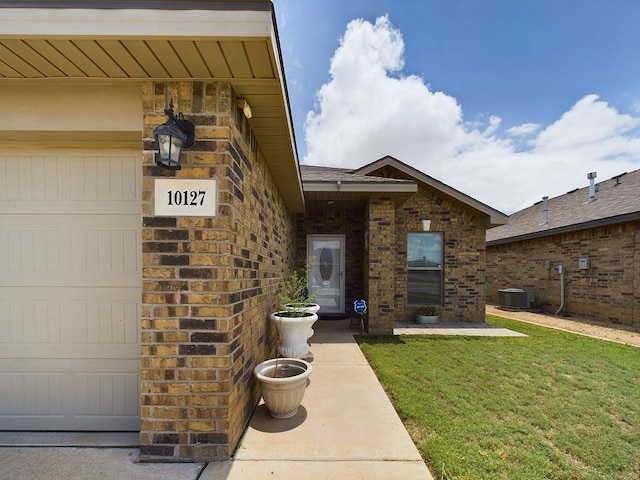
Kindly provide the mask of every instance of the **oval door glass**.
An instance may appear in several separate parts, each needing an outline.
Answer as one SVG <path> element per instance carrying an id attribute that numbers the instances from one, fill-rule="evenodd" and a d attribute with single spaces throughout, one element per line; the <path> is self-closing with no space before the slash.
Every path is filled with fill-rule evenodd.
<path id="1" fill-rule="evenodd" d="M 309 269 L 308 286 L 309 292 L 315 295 L 315 303 L 319 304 L 322 313 L 345 313 L 344 298 L 344 278 L 343 274 L 344 252 L 344 237 L 340 236 L 318 235 L 309 235 L 307 241 L 307 264 Z"/>
<path id="2" fill-rule="evenodd" d="M 319 258 L 319 270 L 320 276 L 323 281 L 330 281 L 333 271 L 333 255 L 330 249 L 325 247 L 321 250 Z"/>

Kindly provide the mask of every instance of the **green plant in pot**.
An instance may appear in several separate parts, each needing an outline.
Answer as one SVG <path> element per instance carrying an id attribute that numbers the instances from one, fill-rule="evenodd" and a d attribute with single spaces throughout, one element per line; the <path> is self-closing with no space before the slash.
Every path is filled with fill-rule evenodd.
<path id="1" fill-rule="evenodd" d="M 285 280 L 282 285 L 279 295 L 279 300 L 280 308 L 284 311 L 292 312 L 292 316 L 296 316 L 303 312 L 317 313 L 320 308 L 314 301 L 319 291 L 309 294 L 306 276 L 294 271 L 289 279 Z"/>
<path id="2" fill-rule="evenodd" d="M 307 341 L 313 334 L 312 326 L 318 318 L 317 313 L 319 306 L 313 303 L 316 295 L 308 295 L 306 276 L 294 271 L 291 276 L 282 283 L 278 297 L 281 310 L 271 314 L 270 319 L 277 327 L 279 338 L 278 357 L 264 361 L 255 367 L 254 374 L 259 383 L 265 404 L 271 416 L 275 418 L 290 418 L 296 414 L 304 396 L 308 383 L 308 378 L 312 371 L 311 361 L 313 357 Z"/>
<path id="3" fill-rule="evenodd" d="M 295 272 L 283 283 L 279 294 L 280 310 L 271 314 L 270 319 L 276 325 L 281 341 L 277 352 L 284 357 L 297 358 L 310 360 L 313 358 L 307 341 L 314 333 L 311 327 L 318 319 L 317 313 L 319 306 L 313 303 L 316 294 L 309 295 L 307 288 L 306 276 Z"/>
<path id="4" fill-rule="evenodd" d="M 416 322 L 424 325 L 436 323 L 439 321 L 438 307 L 434 305 L 425 305 L 418 308 L 416 312 Z"/>

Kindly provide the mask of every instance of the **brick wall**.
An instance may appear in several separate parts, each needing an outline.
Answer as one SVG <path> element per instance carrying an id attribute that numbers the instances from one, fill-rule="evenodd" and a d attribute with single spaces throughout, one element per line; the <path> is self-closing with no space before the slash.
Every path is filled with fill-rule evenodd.
<path id="1" fill-rule="evenodd" d="M 563 313 L 592 318 L 603 321 L 640 326 L 640 226 L 640 222 L 633 222 L 506 244 L 487 247 L 487 275 L 489 283 L 489 301 L 497 304 L 499 288 L 519 288 L 534 292 L 537 304 L 548 312 L 554 313 L 560 307 L 560 278 L 557 266 L 561 264 L 565 267 L 565 302 Z M 578 269 L 579 258 L 589 258 L 589 268 L 585 270 Z M 545 262 L 550 263 L 550 268 L 546 268 Z"/>
<path id="2" fill-rule="evenodd" d="M 395 264 L 396 280 L 395 308 L 398 320 L 413 321 L 416 307 L 407 306 L 407 234 L 411 232 L 423 232 L 422 219 L 431 219 L 430 232 L 444 232 L 444 262 L 443 266 L 444 282 L 444 299 L 440 314 L 442 321 L 472 321 L 483 322 L 485 313 L 485 234 L 484 219 L 458 202 L 444 198 L 425 185 L 420 185 L 418 192 L 398 208 L 396 216 L 397 226 L 397 252 Z"/>
<path id="3" fill-rule="evenodd" d="M 306 259 L 306 234 L 338 234 L 346 236 L 346 281 L 346 308 L 349 315 L 355 299 L 366 298 L 369 308 L 368 316 L 370 332 L 391 334 L 394 321 L 413 321 L 417 307 L 407 305 L 407 233 L 422 232 L 422 219 L 431 219 L 431 232 L 444 232 L 444 269 L 443 301 L 441 312 L 441 321 L 484 321 L 485 307 L 485 218 L 455 201 L 441 196 L 425 185 L 421 185 L 418 192 L 397 208 L 391 199 L 374 195 L 366 208 L 341 208 L 335 211 L 308 212 L 296 217 L 298 244 L 296 256 L 298 268 L 303 267 Z M 368 241 L 368 252 L 364 247 L 365 230 Z"/>
<path id="4" fill-rule="evenodd" d="M 141 451 L 142 456 L 208 460 L 226 458 L 231 455 L 259 397 L 259 391 L 252 377 L 252 367 L 275 352 L 275 334 L 266 317 L 276 306 L 276 291 L 284 272 L 293 266 L 294 236 L 293 221 L 280 196 L 270 172 L 261 155 L 245 118 L 238 109 L 229 84 L 222 82 L 191 82 L 157 83 L 147 82 L 143 86 L 144 136 L 143 181 L 143 311 L 142 318 Z M 216 178 L 218 186 L 218 214 L 214 217 L 153 217 L 154 178 L 174 176 L 180 178 Z M 173 98 L 175 109 L 196 125 L 196 143 L 182 155 L 183 169 L 175 173 L 155 166 L 153 128 L 167 119 L 163 113 L 168 96 Z"/>
<path id="5" fill-rule="evenodd" d="M 397 315 L 394 309 L 395 280 L 394 282 L 394 266 L 396 259 L 396 216 L 395 205 L 391 199 L 380 195 L 373 195 L 369 201 L 368 216 L 368 248 L 365 266 L 365 297 L 368 303 L 367 324 L 367 332 L 373 334 L 392 334 Z"/>

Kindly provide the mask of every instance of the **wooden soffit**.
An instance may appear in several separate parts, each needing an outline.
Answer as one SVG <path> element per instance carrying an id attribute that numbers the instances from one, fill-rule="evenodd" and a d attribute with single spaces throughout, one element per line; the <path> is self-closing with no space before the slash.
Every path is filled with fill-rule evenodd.
<path id="1" fill-rule="evenodd" d="M 199 0 L 188 2 L 84 2 L 78 1 L 56 2 L 0 2 L 0 83 L 87 81 L 200 81 L 213 80 L 230 82 L 237 96 L 247 100 L 253 113 L 249 122 L 288 206 L 292 212 L 304 211 L 304 200 L 284 72 L 271 1 L 240 2 Z"/>

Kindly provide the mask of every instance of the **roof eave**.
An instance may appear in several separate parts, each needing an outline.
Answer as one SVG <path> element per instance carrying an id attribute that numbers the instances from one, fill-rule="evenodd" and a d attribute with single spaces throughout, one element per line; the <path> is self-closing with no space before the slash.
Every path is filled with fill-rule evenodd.
<path id="1" fill-rule="evenodd" d="M 1 24 L 3 37 L 17 36 L 18 38 L 77 37 L 100 38 L 111 37 L 128 38 L 151 37 L 164 39 L 226 37 L 270 37 L 272 29 L 271 11 L 257 10 L 246 10 L 214 9 L 192 10 L 184 9 L 176 10 L 145 8 L 101 8 L 97 2 L 92 8 L 67 8 L 33 7 L 28 3 L 21 7 L 5 7 L 0 0 L 2 11 Z M 121 14 L 126 9 L 127 15 Z"/>
<path id="2" fill-rule="evenodd" d="M 157 0 L 128 2 L 116 1 L 44 1 L 4 2 L 0 0 L 0 41 L 30 42 L 34 45 L 45 45 L 47 40 L 66 41 L 103 41 L 116 40 L 132 42 L 145 42 L 151 39 L 157 43 L 217 41 L 227 43 L 231 41 L 265 42 L 267 48 L 253 50 L 245 54 L 274 63 L 272 75 L 245 73 L 240 70 L 240 75 L 217 75 L 187 71 L 188 75 L 173 73 L 187 70 L 177 54 L 165 61 L 176 62 L 176 69 L 164 64 L 166 74 L 147 71 L 143 74 L 129 75 L 118 70 L 113 76 L 106 70 L 100 75 L 65 76 L 58 73 L 54 76 L 29 68 L 32 75 L 22 73 L 17 66 L 11 76 L 3 77 L 0 70 L 0 81 L 10 83 L 43 82 L 60 83 L 107 81 L 200 81 L 213 80 L 229 82 L 237 93 L 246 98 L 255 111 L 249 122 L 289 210 L 293 213 L 304 211 L 305 204 L 292 119 L 273 5 L 267 0 L 242 2 L 197 0 L 190 2 L 182 2 Z M 272 88 L 280 99 L 276 106 L 264 93 L 264 88 Z M 132 53 L 121 48 L 117 50 L 127 59 Z M 45 52 L 41 52 L 42 62 L 50 62 Z M 14 54 L 15 62 L 26 63 Z M 115 56 L 109 56 L 105 61 L 114 62 Z"/>
<path id="3" fill-rule="evenodd" d="M 561 234 L 568 233 L 595 228 L 640 220 L 640 211 L 627 214 L 621 215 L 570 225 L 515 236 L 492 240 L 486 242 L 486 246 L 493 246 L 546 237 Z"/>
<path id="4" fill-rule="evenodd" d="M 413 193 L 417 192 L 417 184 L 413 182 L 391 183 L 383 182 L 373 184 L 369 182 L 359 183 L 355 182 L 324 181 L 326 182 L 303 182 L 304 190 L 308 192 L 351 192 L 374 193 Z"/>
<path id="5" fill-rule="evenodd" d="M 489 216 L 489 225 L 493 227 L 506 224 L 508 221 L 508 216 L 477 200 L 445 184 L 390 156 L 386 156 L 353 172 L 361 174 L 368 174 L 384 166 L 390 166 L 396 168 L 404 173 L 429 186 Z"/>
<path id="6" fill-rule="evenodd" d="M 125 9 L 139 8 L 159 10 L 192 10 L 196 9 L 207 10 L 271 10 L 271 0 L 0 0 L 0 7 L 29 8 L 75 8 L 84 9 L 88 8 L 115 9 Z"/>

